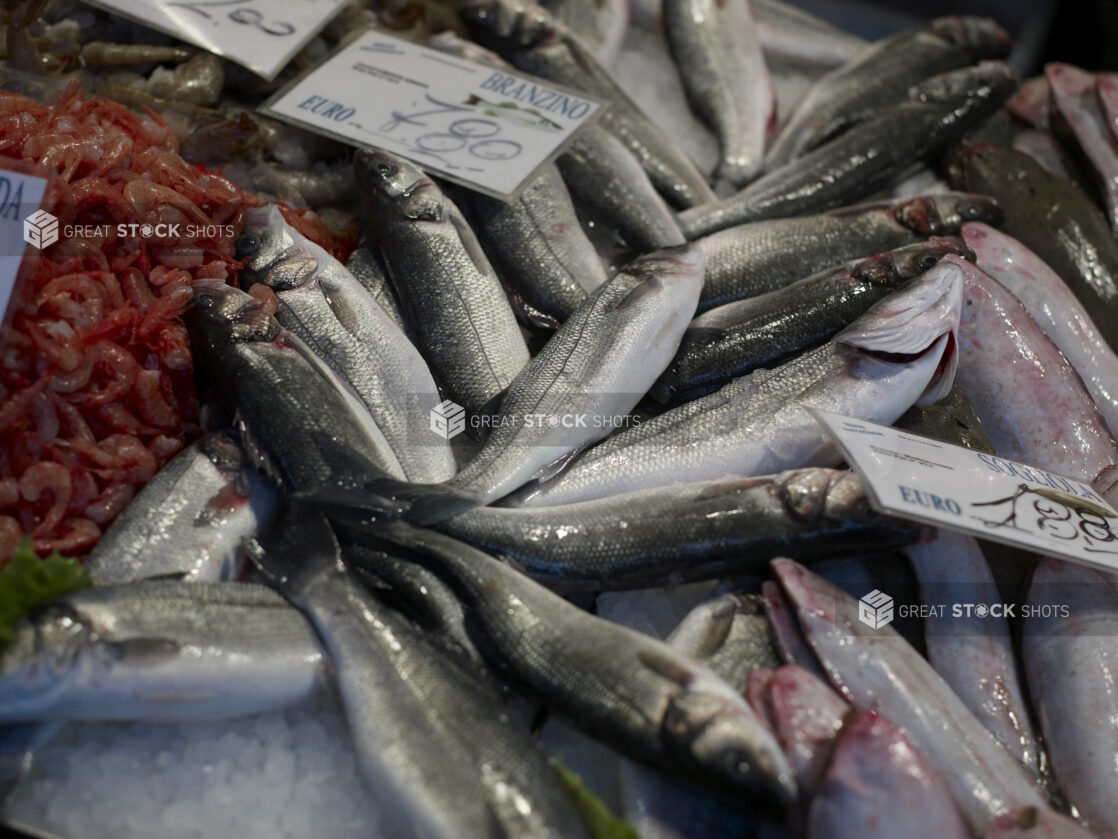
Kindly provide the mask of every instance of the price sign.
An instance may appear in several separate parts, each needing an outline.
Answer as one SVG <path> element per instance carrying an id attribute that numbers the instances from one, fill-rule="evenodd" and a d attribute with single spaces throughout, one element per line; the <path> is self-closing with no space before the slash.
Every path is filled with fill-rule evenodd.
<path id="1" fill-rule="evenodd" d="M 599 103 L 585 96 L 527 76 L 478 64 L 372 30 L 363 33 L 318 67 L 271 98 L 261 109 L 271 116 L 357 146 L 375 146 L 404 157 L 445 178 L 499 198 L 511 198 L 532 174 L 562 149 L 579 128 L 589 123 L 600 111 Z"/>
<path id="2" fill-rule="evenodd" d="M 291 59 L 342 7 L 344 0 L 300 0 L 294 3 L 278 0 L 124 0 L 86 0 L 92 4 L 128 18 L 241 64 L 266 79 L 272 80 Z"/>
<path id="3" fill-rule="evenodd" d="M 50 246 L 58 237 L 58 219 L 39 208 L 47 186 L 46 179 L 10 167 L 19 163 L 5 160 L 0 166 L 0 320 L 5 313 L 12 294 L 26 248 L 31 247 L 39 249 Z"/>
<path id="4" fill-rule="evenodd" d="M 851 465 L 864 477 L 873 504 L 884 512 L 1114 571 L 1118 570 L 1118 511 L 1087 482 L 1058 475 L 1046 470 L 887 427 L 825 411 L 811 409 L 819 422 L 827 429 Z"/>

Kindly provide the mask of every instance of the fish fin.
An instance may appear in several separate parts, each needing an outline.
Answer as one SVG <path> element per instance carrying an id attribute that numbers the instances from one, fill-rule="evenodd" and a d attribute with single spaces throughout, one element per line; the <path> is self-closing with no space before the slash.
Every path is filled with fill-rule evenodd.
<path id="1" fill-rule="evenodd" d="M 683 687 L 687 687 L 693 681 L 695 674 L 659 649 L 644 649 L 638 655 L 638 660 L 651 670 Z"/>
<path id="2" fill-rule="evenodd" d="M 344 571 L 340 547 L 332 528 L 323 513 L 308 504 L 291 503 L 284 511 L 277 526 L 264 535 L 245 540 L 244 549 L 247 556 L 265 578 L 284 595 L 289 597 L 298 592 L 303 581 L 320 572 L 325 565 Z"/>
<path id="3" fill-rule="evenodd" d="M 664 285 L 663 280 L 656 276 L 650 276 L 640 282 L 618 301 L 614 305 L 612 309 L 615 312 L 620 312 L 637 305 L 643 300 L 650 296 L 663 293 Z"/>
<path id="4" fill-rule="evenodd" d="M 529 480 L 542 483 L 553 479 L 563 471 L 575 459 L 581 454 L 585 446 L 576 449 L 560 457 L 548 464 L 542 467 L 530 476 Z"/>
<path id="5" fill-rule="evenodd" d="M 186 580 L 189 576 L 189 572 L 177 571 L 142 578 L 144 582 L 159 581 L 181 581 Z"/>
<path id="6" fill-rule="evenodd" d="M 312 489 L 293 493 L 291 497 L 301 502 L 318 507 L 347 509 L 382 515 L 387 520 L 403 518 L 424 526 L 435 524 L 477 506 L 479 502 L 475 498 L 461 494 L 443 484 L 418 484 L 385 477 L 362 482 L 342 479 L 326 483 Z M 365 526 L 375 525 L 374 517 L 364 522 Z"/>
<path id="7" fill-rule="evenodd" d="M 282 474 L 261 442 L 256 437 L 238 409 L 234 412 L 233 424 L 242 447 L 246 461 L 279 486 L 284 486 L 285 482 Z"/>
<path id="8" fill-rule="evenodd" d="M 496 416 L 499 412 L 501 406 L 508 392 L 507 386 L 484 403 L 477 411 L 477 416 Z"/>

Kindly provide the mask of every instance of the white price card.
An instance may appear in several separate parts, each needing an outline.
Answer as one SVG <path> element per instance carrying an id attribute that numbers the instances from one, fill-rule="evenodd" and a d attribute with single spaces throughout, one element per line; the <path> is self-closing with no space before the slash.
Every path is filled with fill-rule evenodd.
<path id="1" fill-rule="evenodd" d="M 328 60 L 271 98 L 260 110 L 272 116 L 357 146 L 374 146 L 409 159 L 426 170 L 470 188 L 500 198 L 511 198 L 537 169 L 559 152 L 578 129 L 596 117 L 601 105 L 583 95 L 518 73 L 481 65 L 369 29 L 344 46 Z"/>
<path id="2" fill-rule="evenodd" d="M 47 187 L 47 179 L 8 168 L 6 163 L 0 163 L 0 320 L 6 312 L 18 275 L 24 253 L 28 247 L 45 248 L 59 238 L 58 219 L 40 209 L 41 202 Z"/>
<path id="3" fill-rule="evenodd" d="M 1110 571 L 1118 570 L 1118 512 L 1085 481 L 1068 478 L 1046 470 L 884 426 L 812 408 L 817 420 L 827 429 L 851 465 L 864 477 L 873 505 L 887 513 L 1095 566 Z"/>
<path id="4" fill-rule="evenodd" d="M 342 7 L 345 0 L 223 0 L 85 0 L 91 4 L 133 20 L 226 58 L 251 70 L 267 80 L 273 80 L 299 50 L 309 42 Z"/>

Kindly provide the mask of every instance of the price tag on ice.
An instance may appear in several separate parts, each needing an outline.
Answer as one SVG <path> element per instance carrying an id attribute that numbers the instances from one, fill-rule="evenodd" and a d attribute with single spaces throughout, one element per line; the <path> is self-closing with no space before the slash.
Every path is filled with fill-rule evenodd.
<path id="1" fill-rule="evenodd" d="M 91 4 L 133 20 L 238 63 L 268 80 L 273 80 L 299 50 L 303 48 L 342 7 L 345 0 L 210 0 L 85 0 Z"/>
<path id="2" fill-rule="evenodd" d="M 406 158 L 430 172 L 499 198 L 510 198 L 539 167 L 557 154 L 579 128 L 595 118 L 601 105 L 580 94 L 529 77 L 477 64 L 369 29 L 343 47 L 327 61 L 270 99 L 261 109 L 269 115 L 357 146 L 375 146 Z"/>
<path id="3" fill-rule="evenodd" d="M 1054 474 L 1045 470 L 895 429 L 821 410 L 811 410 L 819 422 L 827 429 L 850 464 L 864 477 L 873 504 L 884 512 L 1110 570 L 1118 570 L 1118 512 L 1086 482 Z"/>
<path id="4" fill-rule="evenodd" d="M 47 186 L 47 179 L 1 166 L 0 171 L 0 320 L 4 316 L 12 294 L 26 247 L 41 249 L 47 247 L 59 238 L 58 219 L 40 210 L 40 205 Z"/>

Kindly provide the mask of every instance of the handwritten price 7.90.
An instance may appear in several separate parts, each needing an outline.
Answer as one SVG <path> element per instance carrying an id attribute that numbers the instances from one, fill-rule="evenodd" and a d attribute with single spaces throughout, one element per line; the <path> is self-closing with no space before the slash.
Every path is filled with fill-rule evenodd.
<path id="1" fill-rule="evenodd" d="M 185 0 L 181 2 L 168 2 L 164 4 L 168 7 L 182 8 L 195 13 L 217 25 L 219 21 L 208 9 L 221 7 L 238 6 L 238 8 L 228 12 L 227 19 L 235 23 L 253 27 L 266 34 L 279 37 L 289 36 L 296 32 L 296 28 L 288 22 L 278 21 L 265 22 L 263 13 L 249 5 L 253 0 L 195 0 L 191 2 Z"/>

